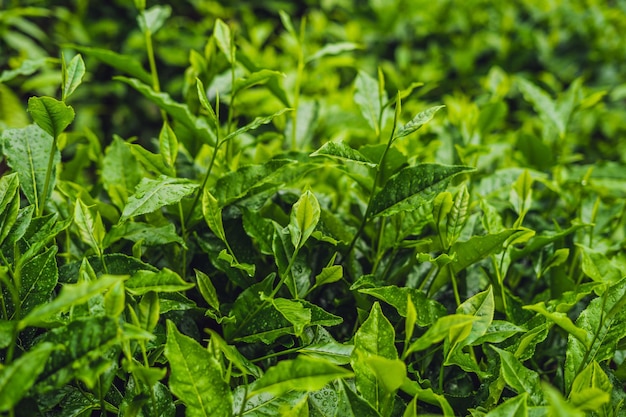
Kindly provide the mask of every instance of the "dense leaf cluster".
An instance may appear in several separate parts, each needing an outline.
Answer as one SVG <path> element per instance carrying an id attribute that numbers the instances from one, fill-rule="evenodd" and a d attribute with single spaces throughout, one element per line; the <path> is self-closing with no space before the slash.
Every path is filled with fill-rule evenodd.
<path id="1" fill-rule="evenodd" d="M 385 416 L 624 416 L 626 395 L 626 158 L 624 88 L 626 10 L 621 2 L 584 1 L 520 2 L 395 0 L 243 3 L 238 8 L 207 2 L 149 5 L 139 0 L 95 5 L 81 0 L 45 7 L 12 4 L 0 12 L 0 153 L 0 413 L 12 416 Z"/>

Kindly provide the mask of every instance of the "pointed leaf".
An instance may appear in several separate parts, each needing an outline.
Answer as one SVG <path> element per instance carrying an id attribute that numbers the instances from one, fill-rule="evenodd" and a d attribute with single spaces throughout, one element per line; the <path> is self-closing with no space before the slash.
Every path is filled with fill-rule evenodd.
<path id="1" fill-rule="evenodd" d="M 460 347 L 469 345 L 486 333 L 493 320 L 495 309 L 495 302 L 492 287 L 490 286 L 487 290 L 477 294 L 468 299 L 457 308 L 456 313 L 459 314 L 472 315 L 477 318 L 472 324 L 471 332 L 465 339 L 460 346 Z"/>
<path id="2" fill-rule="evenodd" d="M 162 271 L 157 272 L 142 270 L 138 271 L 134 274 L 126 281 L 125 286 L 128 292 L 135 295 L 142 295 L 152 291 L 155 292 L 181 292 L 194 287 L 194 284 L 185 281 L 176 273 L 164 267 Z"/>
<path id="3" fill-rule="evenodd" d="M 77 226 L 80 234 L 81 240 L 91 247 L 97 253 L 102 253 L 102 245 L 105 233 L 104 227 L 99 212 L 96 212 L 95 218 L 93 217 L 89 208 L 80 199 L 75 202 L 74 218 L 74 222 Z"/>
<path id="4" fill-rule="evenodd" d="M 170 364 L 171 372 L 168 383 L 172 393 L 178 397 L 185 404 L 187 409 L 186 413 L 188 417 L 204 416 L 209 417 L 230 417 L 232 413 L 232 394 L 228 385 L 222 377 L 222 369 L 217 359 L 209 352 L 194 340 L 180 333 L 172 321 L 167 320 L 167 341 L 165 347 L 165 354 Z"/>
<path id="5" fill-rule="evenodd" d="M 176 134 L 167 122 L 164 122 L 161 130 L 159 136 L 159 145 L 160 153 L 166 165 L 173 168 L 175 165 L 178 153 L 178 140 Z"/>
<path id="6" fill-rule="evenodd" d="M 219 205 L 217 200 L 211 193 L 208 188 L 204 187 L 202 195 L 202 212 L 205 220 L 210 229 L 221 241 L 226 242 L 226 237 L 223 225 L 222 214 L 222 210 Z"/>
<path id="7" fill-rule="evenodd" d="M 160 29 L 171 14 L 171 7 L 168 5 L 163 6 L 157 5 L 147 9 L 143 10 L 137 18 L 140 28 L 144 33 L 147 32 L 154 34 Z"/>
<path id="8" fill-rule="evenodd" d="M 391 286 L 368 288 L 359 289 L 359 292 L 373 296 L 394 307 L 402 317 L 408 317 L 408 307 L 407 300 L 410 299 L 416 311 L 416 323 L 422 327 L 431 325 L 440 317 L 444 316 L 446 312 L 445 307 L 436 301 L 428 298 L 424 292 L 414 288 Z"/>
<path id="9" fill-rule="evenodd" d="M 404 137 L 416 131 L 420 128 L 427 123 L 432 120 L 436 112 L 445 107 L 446 106 L 441 105 L 432 107 L 419 113 L 409 122 L 402 127 L 398 128 L 394 136 L 394 140 Z"/>
<path id="10" fill-rule="evenodd" d="M 455 329 L 469 327 L 471 328 L 472 323 L 476 320 L 476 317 L 467 315 L 455 314 L 440 317 L 422 336 L 421 336 L 411 344 L 405 354 L 406 357 L 408 354 L 426 349 L 432 345 L 440 342 L 445 338 Z"/>
<path id="11" fill-rule="evenodd" d="M 280 361 L 277 365 L 267 370 L 264 376 L 257 380 L 252 387 L 252 391 L 248 392 L 248 398 L 263 392 L 272 394 L 278 396 L 292 390 L 312 392 L 321 389 L 328 383 L 336 379 L 349 378 L 353 377 L 353 373 L 339 366 L 324 360 L 310 357 L 303 355 L 299 355 L 296 359 Z"/>
<path id="12" fill-rule="evenodd" d="M 142 177 L 139 165 L 129 146 L 118 136 L 114 135 L 112 143 L 106 148 L 104 157 L 102 161 L 101 181 L 114 204 L 121 210 L 127 202 L 129 197 Z"/>
<path id="13" fill-rule="evenodd" d="M 183 178 L 175 178 L 162 175 L 155 180 L 144 178 L 138 185 L 133 195 L 129 197 L 128 202 L 123 211 L 120 221 L 121 223 L 131 217 L 153 212 L 165 206 L 176 203 L 193 192 L 199 185 Z"/>
<path id="14" fill-rule="evenodd" d="M 58 282 L 58 270 L 56 262 L 57 246 L 51 246 L 48 250 L 36 256 L 24 264 L 22 268 L 21 275 L 22 281 L 19 289 L 20 301 L 20 313 L 17 318 L 25 317 L 34 308 L 47 302 Z"/>
<path id="15" fill-rule="evenodd" d="M 370 216 L 387 216 L 404 211 L 413 211 L 421 204 L 430 200 L 440 192 L 445 190 L 450 180 L 460 173 L 473 171 L 473 168 L 465 166 L 450 166 L 435 164 L 421 164 L 419 165 L 405 168 L 390 178 L 381 190 L 375 196 L 372 202 Z"/>
<path id="16" fill-rule="evenodd" d="M 530 401 L 534 405 L 540 405 L 544 402 L 543 393 L 541 387 L 539 375 L 535 372 L 523 366 L 519 360 L 510 352 L 491 346 L 499 354 L 501 361 L 501 373 L 507 384 L 519 394 L 528 393 Z"/>
<path id="17" fill-rule="evenodd" d="M 28 102 L 28 110 L 36 124 L 40 126 L 43 130 L 55 139 L 66 129 L 73 120 L 75 115 L 73 108 L 51 97 L 31 97 Z"/>
<path id="18" fill-rule="evenodd" d="M 305 243 L 313 232 L 320 218 L 320 207 L 316 197 L 311 191 L 307 190 L 301 196 L 293 206 L 290 217 L 289 230 L 292 243 L 296 249 L 300 249 Z"/>
<path id="19" fill-rule="evenodd" d="M 43 370 L 46 363 L 51 353 L 56 347 L 50 343 L 40 343 L 34 348 L 27 352 L 17 359 L 10 363 L 0 369 L 0 411 L 5 412 L 12 410 L 27 393 L 33 385 Z"/>
<path id="20" fill-rule="evenodd" d="M 13 173 L 9 174 L 6 174 L 0 177 L 0 246 L 8 236 L 17 220 L 20 206 L 19 183 L 19 178 L 17 173 Z"/>
<path id="21" fill-rule="evenodd" d="M 527 403 L 528 397 L 528 393 L 521 393 L 521 394 L 508 400 L 501 404 L 497 407 L 489 412 L 485 417 L 529 417 L 529 411 Z"/>
<path id="22" fill-rule="evenodd" d="M 231 93 L 235 95 L 243 90 L 248 88 L 259 84 L 263 84 L 276 77 L 280 76 L 284 76 L 284 74 L 280 72 L 266 69 L 262 69 L 252 73 L 243 78 L 236 79 Z"/>
<path id="23" fill-rule="evenodd" d="M 210 279 L 206 274 L 196 269 L 195 272 L 196 280 L 198 288 L 202 296 L 209 306 L 213 308 L 214 310 L 219 311 L 220 304 L 218 297 L 217 292 Z"/>
<path id="24" fill-rule="evenodd" d="M 374 167 L 377 165 L 358 151 L 350 147 L 349 145 L 342 141 L 328 141 L 316 151 L 311 154 L 311 156 L 326 156 L 344 161 L 349 161 L 365 165 L 370 167 Z"/>
<path id="25" fill-rule="evenodd" d="M 69 44 L 68 47 L 83 53 L 97 59 L 102 62 L 131 76 L 136 78 L 147 84 L 152 84 L 152 77 L 143 67 L 140 61 L 129 55 L 117 53 L 108 49 L 95 48 L 73 44 Z"/>
<path id="26" fill-rule="evenodd" d="M 250 123 L 228 134 L 223 140 L 223 142 L 232 139 L 232 138 L 249 131 L 254 130 L 263 125 L 271 123 L 275 118 L 281 115 L 286 112 L 290 111 L 293 109 L 286 108 L 280 110 L 269 116 L 261 117 L 257 117 Z"/>
<path id="27" fill-rule="evenodd" d="M 65 70 L 64 76 L 63 95 L 63 101 L 67 100 L 81 83 L 86 71 L 84 62 L 81 55 L 79 53 L 73 57 Z"/>
<path id="28" fill-rule="evenodd" d="M 306 59 L 306 63 L 308 63 L 326 56 L 333 55 L 337 55 L 346 52 L 361 49 L 360 45 L 350 42 L 339 42 L 337 43 L 333 43 L 327 44 Z"/>
<path id="29" fill-rule="evenodd" d="M 104 292 L 115 285 L 119 281 L 124 279 L 124 277 L 118 276 L 102 275 L 97 281 L 91 282 L 84 282 L 77 284 L 68 284 L 63 286 L 58 297 L 47 303 L 41 304 L 36 307 L 24 318 L 20 322 L 20 330 L 29 326 L 46 326 L 48 319 L 53 315 L 60 313 L 80 304 L 85 303 L 93 297 Z"/>
<path id="30" fill-rule="evenodd" d="M 359 107 L 363 116 L 374 131 L 378 134 L 380 130 L 379 121 L 382 112 L 381 103 L 387 101 L 387 97 L 379 98 L 379 84 L 376 79 L 372 77 L 365 72 L 360 70 L 357 75 L 355 82 L 355 91 L 354 100 Z"/>
<path id="31" fill-rule="evenodd" d="M 38 207 L 43 198 L 44 192 L 48 197 L 53 191 L 56 168 L 56 164 L 60 162 L 60 153 L 57 149 L 54 155 L 53 170 L 47 191 L 43 190 L 45 181 L 49 157 L 52 149 L 53 138 L 38 126 L 33 124 L 24 128 L 18 129 L 7 129 L 2 132 L 2 139 L 3 151 L 7 159 L 8 165 L 18 174 L 20 186 L 29 203 Z"/>
<path id="32" fill-rule="evenodd" d="M 230 29 L 228 25 L 222 20 L 218 18 L 215 22 L 214 28 L 213 35 L 220 50 L 226 57 L 229 63 L 233 64 L 233 52 L 232 37 Z"/>

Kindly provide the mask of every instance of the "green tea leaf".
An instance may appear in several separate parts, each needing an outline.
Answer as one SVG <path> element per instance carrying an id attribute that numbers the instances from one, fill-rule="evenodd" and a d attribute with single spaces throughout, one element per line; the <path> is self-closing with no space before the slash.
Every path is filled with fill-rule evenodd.
<path id="1" fill-rule="evenodd" d="M 192 132 L 205 143 L 211 146 L 215 146 L 215 132 L 210 129 L 206 121 L 193 115 L 188 106 L 174 101 L 169 94 L 161 92 L 155 92 L 149 85 L 136 79 L 118 76 L 113 79 L 124 82 L 134 88 L 148 99 L 154 103 L 161 109 L 168 113 L 174 120 L 183 125 Z M 151 83 L 151 79 L 147 83 Z"/>
<path id="2" fill-rule="evenodd" d="M 248 394 L 249 398 L 262 392 L 269 393 L 278 396 L 292 390 L 312 392 L 321 389 L 328 383 L 336 379 L 349 378 L 353 377 L 353 373 L 341 367 L 324 360 L 310 357 L 303 355 L 299 355 L 296 359 L 290 360 L 284 360 L 267 370 L 264 376 L 257 380 Z"/>
<path id="3" fill-rule="evenodd" d="M 479 338 L 485 335 L 489 327 L 492 323 L 495 311 L 495 302 L 491 285 L 487 290 L 474 295 L 459 306 L 456 311 L 457 314 L 474 316 L 476 319 L 472 324 L 471 332 L 462 342 L 459 347 L 470 345 Z"/>
<path id="4" fill-rule="evenodd" d="M 320 218 L 320 207 L 316 197 L 311 191 L 307 190 L 302 194 L 298 200 L 293 206 L 290 217 L 289 230 L 292 243 L 296 249 L 300 249 L 305 243 L 313 232 Z"/>
<path id="5" fill-rule="evenodd" d="M 161 130 L 159 136 L 159 147 L 160 153 L 163 158 L 165 164 L 169 167 L 173 168 L 175 165 L 178 153 L 178 140 L 176 134 L 167 122 L 164 122 Z"/>
<path id="6" fill-rule="evenodd" d="M 315 343 L 305 346 L 298 351 L 312 357 L 323 359 L 338 365 L 344 365 L 349 364 L 351 355 L 354 349 L 353 345 L 342 344 L 335 341 L 331 341 L 324 343 Z"/>
<path id="7" fill-rule="evenodd" d="M 165 355 L 169 361 L 171 372 L 169 379 L 169 386 L 173 394 L 177 396 L 187 407 L 187 416 L 226 417 L 232 416 L 232 394 L 227 383 L 223 379 L 222 375 L 223 371 L 217 359 L 209 352 L 194 340 L 180 333 L 172 321 L 167 320 L 167 341 L 165 347 Z"/>
<path id="8" fill-rule="evenodd" d="M 414 288 L 391 286 L 384 286 L 386 287 L 368 288 L 359 289 L 358 291 L 365 294 L 371 295 L 394 307 L 402 317 L 408 317 L 408 307 L 407 300 L 410 299 L 416 311 L 416 323 L 423 327 L 432 325 L 439 318 L 445 315 L 446 311 L 444 306 L 432 299 L 429 299 L 423 291 Z"/>
<path id="9" fill-rule="evenodd" d="M 102 275 L 97 281 L 91 282 L 84 282 L 77 284 L 70 284 L 63 286 L 58 297 L 47 303 L 40 304 L 36 307 L 25 317 L 19 323 L 20 330 L 29 326 L 46 326 L 48 321 L 52 316 L 67 310 L 74 306 L 84 303 L 93 297 L 104 292 L 115 285 L 119 281 L 125 278 L 121 276 Z"/>
<path id="10" fill-rule="evenodd" d="M 137 242 L 141 241 L 143 246 L 159 246 L 171 243 L 178 243 L 181 247 L 186 248 L 186 243 L 177 232 L 174 223 L 168 223 L 162 226 L 156 226 L 148 223 L 136 222 L 125 222 L 127 223 L 118 224 L 112 227 L 104 238 L 103 248 L 106 248 L 121 239 L 125 239 L 133 242 Z"/>
<path id="11" fill-rule="evenodd" d="M 381 103 L 388 101 L 386 97 L 379 97 L 379 84 L 376 79 L 372 77 L 362 70 L 359 70 L 355 82 L 355 91 L 354 100 L 359 107 L 363 116 L 370 126 L 376 133 L 377 136 L 382 128 L 379 124 L 379 120 L 382 110 Z"/>
<path id="12" fill-rule="evenodd" d="M 12 173 L 0 177 L 0 246 L 8 236 L 17 219 L 20 206 L 19 183 L 19 178 L 17 173 Z"/>
<path id="13" fill-rule="evenodd" d="M 522 365 L 520 361 L 510 352 L 491 346 L 499 354 L 501 361 L 501 372 L 507 384 L 519 394 L 529 393 L 529 399 L 533 405 L 541 405 L 544 401 L 543 392 L 541 388 L 540 379 L 538 374 Z"/>
<path id="14" fill-rule="evenodd" d="M 342 141 L 328 141 L 321 147 L 309 156 L 325 156 L 340 160 L 341 161 L 349 161 L 371 167 L 375 167 L 377 165 L 358 151 L 354 149 L 344 142 Z"/>
<path id="15" fill-rule="evenodd" d="M 380 305 L 376 302 L 373 306 L 367 319 L 357 331 L 354 337 L 354 348 L 351 359 L 351 365 L 355 374 L 357 388 L 363 397 L 376 409 L 384 415 L 393 403 L 393 392 L 387 390 L 387 386 L 379 378 L 378 372 L 369 365 L 366 360 L 374 356 L 387 359 L 393 361 L 398 359 L 398 354 L 395 345 L 395 333 L 394 328 L 382 312 Z M 395 376 L 391 377 L 395 382 Z"/>
<path id="16" fill-rule="evenodd" d="M 57 246 L 51 246 L 48 250 L 36 256 L 24 264 L 22 268 L 21 275 L 22 282 L 19 290 L 20 300 L 19 313 L 16 318 L 22 318 L 39 305 L 44 305 L 49 299 L 58 282 L 58 271 L 56 262 Z"/>
<path id="17" fill-rule="evenodd" d="M 75 116 L 73 108 L 51 97 L 31 97 L 28 102 L 28 110 L 36 124 L 56 140 L 61 133 L 66 129 L 73 120 Z"/>
<path id="18" fill-rule="evenodd" d="M 523 307 L 525 309 L 537 312 L 556 324 L 583 343 L 587 349 L 589 349 L 593 335 L 576 326 L 566 314 L 562 312 L 555 312 L 547 310 L 544 301 L 533 305 L 527 305 Z"/>
<path id="19" fill-rule="evenodd" d="M 162 175 L 155 180 L 144 178 L 138 185 L 134 194 L 130 196 L 120 219 L 120 223 L 131 217 L 153 212 L 165 206 L 176 203 L 193 192 L 199 185 L 183 178 L 175 178 Z"/>
<path id="20" fill-rule="evenodd" d="M 432 107 L 417 114 L 411 121 L 397 129 L 394 136 L 394 140 L 407 136 L 421 128 L 425 124 L 432 120 L 436 112 L 445 107 L 446 106 L 441 105 Z"/>
<path id="21" fill-rule="evenodd" d="M 139 164 L 133 155 L 129 146 L 118 136 L 114 135 L 112 143 L 106 148 L 104 157 L 102 160 L 102 170 L 101 177 L 102 183 L 113 203 L 121 210 L 126 205 L 128 198 L 142 178 Z"/>
<path id="22" fill-rule="evenodd" d="M 48 199 L 44 195 L 48 196 L 52 193 L 56 171 L 55 166 L 60 162 L 61 156 L 59 150 L 55 151 L 53 165 L 53 169 L 47 190 L 43 190 L 45 182 L 48 162 L 53 142 L 53 138 L 37 125 L 32 124 L 24 128 L 18 129 L 7 129 L 2 132 L 2 147 L 9 166 L 18 174 L 20 186 L 29 202 L 38 208 L 41 201 Z"/>
<path id="23" fill-rule="evenodd" d="M 560 116 L 557 111 L 556 104 L 546 92 L 532 83 L 524 79 L 521 78 L 517 79 L 517 84 L 525 99 L 531 103 L 544 122 L 553 124 L 561 135 L 565 133 L 566 129 L 565 121 Z"/>
<path id="24" fill-rule="evenodd" d="M 333 55 L 337 55 L 342 53 L 356 50 L 363 48 L 359 45 L 351 42 L 340 42 L 336 43 L 330 43 L 325 45 L 313 54 L 306 58 L 306 63 L 314 61 L 323 57 Z"/>
<path id="25" fill-rule="evenodd" d="M 96 212 L 96 217 L 92 216 L 90 209 L 79 199 L 75 202 L 74 218 L 74 222 L 77 226 L 80 234 L 81 240 L 91 247 L 96 253 L 100 254 L 103 250 L 102 246 L 105 234 L 105 231 L 100 214 L 99 212 Z"/>
<path id="26" fill-rule="evenodd" d="M 198 288 L 202 296 L 209 306 L 215 310 L 219 312 L 220 303 L 218 297 L 217 292 L 210 279 L 208 275 L 199 270 L 195 269 L 195 273 L 196 281 Z"/>
<path id="27" fill-rule="evenodd" d="M 97 59 L 102 62 L 135 78 L 146 84 L 152 84 L 152 77 L 143 67 L 140 61 L 129 55 L 117 53 L 108 49 L 88 47 L 74 44 L 68 45 L 68 47 L 83 53 Z"/>
<path id="28" fill-rule="evenodd" d="M 229 140 L 241 134 L 245 133 L 249 131 L 254 130 L 263 125 L 271 123 L 275 118 L 287 112 L 293 110 L 286 108 L 280 110 L 269 116 L 260 117 L 256 117 L 253 121 L 246 125 L 228 134 L 222 141 L 224 142 Z"/>
<path id="29" fill-rule="evenodd" d="M 39 58 L 35 59 L 25 59 L 21 61 L 20 66 L 14 69 L 7 69 L 3 70 L 0 74 L 0 84 L 3 84 L 21 75 L 31 75 L 50 62 L 51 58 Z"/>
<path id="30" fill-rule="evenodd" d="M 163 268 L 161 271 L 157 272 L 142 270 L 135 272 L 125 283 L 126 288 L 129 293 L 136 295 L 142 295 L 152 291 L 157 292 L 181 292 L 194 287 L 194 284 L 185 281 L 176 273 L 167 268 Z"/>
<path id="31" fill-rule="evenodd" d="M 213 35 L 220 50 L 226 57 L 229 63 L 233 64 L 234 57 L 233 52 L 232 35 L 229 26 L 221 19 L 217 18 L 215 21 Z"/>
<path id="32" fill-rule="evenodd" d="M 593 280 L 597 282 L 601 282 L 608 283 L 615 282 L 626 276 L 626 272 L 621 270 L 610 261 L 602 252 L 594 250 L 583 245 L 577 244 L 576 246 L 579 248 L 582 255 L 582 266 L 583 272 Z"/>
<path id="33" fill-rule="evenodd" d="M 527 403 L 528 397 L 528 393 L 522 393 L 510 399 L 509 399 L 487 413 L 485 417 L 529 417 L 529 411 Z"/>
<path id="34" fill-rule="evenodd" d="M 448 244 L 453 244 L 457 241 L 466 222 L 469 214 L 468 212 L 469 206 L 470 195 L 465 185 L 463 185 L 455 197 L 453 205 L 450 212 L 448 213 L 446 227 L 446 233 Z"/>
<path id="35" fill-rule="evenodd" d="M 137 18 L 138 23 L 140 28 L 144 33 L 148 32 L 154 35 L 159 30 L 170 16 L 172 11 L 169 5 L 156 5 L 148 9 L 142 10 Z"/>
<path id="36" fill-rule="evenodd" d="M 373 198 L 370 216 L 389 216 L 398 212 L 415 210 L 420 205 L 428 201 L 445 189 L 452 178 L 460 173 L 471 172 L 473 168 L 465 166 L 450 166 L 435 164 L 422 164 L 405 168 L 390 178 L 381 190 Z"/>
<path id="37" fill-rule="evenodd" d="M 411 353 L 426 349 L 432 345 L 440 342 L 445 338 L 456 328 L 463 328 L 468 326 L 471 328 L 472 323 L 476 320 L 476 317 L 467 315 L 455 314 L 454 314 L 441 317 L 421 336 L 414 342 L 410 345 L 405 354 L 406 357 Z"/>
<path id="38" fill-rule="evenodd" d="M 204 188 L 202 192 L 202 213 L 207 224 L 211 230 L 218 238 L 224 242 L 226 242 L 226 237 L 223 224 L 222 215 L 222 210 L 219 205 L 217 200 L 211 193 L 208 188 Z"/>
<path id="39" fill-rule="evenodd" d="M 315 286 L 317 287 L 339 281 L 343 278 L 343 267 L 340 265 L 331 265 L 333 266 L 324 267 L 320 273 L 315 277 Z"/>
<path id="40" fill-rule="evenodd" d="M 595 360 L 577 375 L 573 382 L 569 397 L 572 404 L 578 408 L 587 411 L 596 411 L 601 409 L 605 404 L 609 402 L 613 387 L 611 382 L 606 374 L 597 362 Z"/>
<path id="41" fill-rule="evenodd" d="M 64 78 L 63 89 L 62 95 L 63 101 L 67 100 L 82 82 L 84 76 L 86 71 L 84 62 L 81 55 L 77 53 L 70 61 L 68 65 L 63 74 Z"/>
<path id="42" fill-rule="evenodd" d="M 41 343 L 18 358 L 0 369 L 0 411 L 6 412 L 13 409 L 28 392 L 35 382 L 43 370 L 50 355 L 57 348 L 52 343 Z"/>
<path id="43" fill-rule="evenodd" d="M 65 326 L 53 329 L 45 334 L 42 341 L 64 346 L 64 348 L 53 351 L 40 377 L 42 383 L 38 384 L 38 393 L 42 393 L 65 386 L 68 382 L 75 378 L 80 378 L 84 382 L 97 380 L 100 375 L 105 372 L 112 362 L 112 354 L 116 349 L 111 349 L 121 341 L 118 323 L 116 318 L 102 316 L 100 317 L 88 317 L 77 319 Z"/>
<path id="44" fill-rule="evenodd" d="M 587 414 L 582 410 L 578 410 L 567 401 L 558 390 L 547 383 L 542 383 L 542 387 L 549 404 L 549 415 L 556 417 L 585 417 Z"/>
<path id="45" fill-rule="evenodd" d="M 235 95 L 241 91 L 251 87 L 259 84 L 263 84 L 274 78 L 280 76 L 284 76 L 284 74 L 280 72 L 266 69 L 262 69 L 258 71 L 253 72 L 245 77 L 236 79 L 232 89 L 232 94 Z"/>
<path id="46" fill-rule="evenodd" d="M 304 307 L 302 303 L 297 301 L 280 298 L 270 300 L 274 306 L 294 327 L 294 334 L 299 337 L 302 335 L 304 328 L 311 324 L 311 309 Z"/>

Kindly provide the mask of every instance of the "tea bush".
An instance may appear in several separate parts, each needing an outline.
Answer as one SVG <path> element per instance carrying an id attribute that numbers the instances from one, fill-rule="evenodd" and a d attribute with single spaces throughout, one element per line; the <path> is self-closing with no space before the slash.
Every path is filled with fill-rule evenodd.
<path id="1" fill-rule="evenodd" d="M 146 5 L 144 1 L 97 4 L 86 1 L 4 1 L 0 13 L 0 144 L 2 160 L 0 184 L 0 411 L 10 416 L 421 416 L 624 416 L 626 346 L 626 183 L 625 98 L 626 3 L 587 0 L 495 2 L 401 0 L 360 2 L 345 0 L 221 4 L 209 0 Z"/>

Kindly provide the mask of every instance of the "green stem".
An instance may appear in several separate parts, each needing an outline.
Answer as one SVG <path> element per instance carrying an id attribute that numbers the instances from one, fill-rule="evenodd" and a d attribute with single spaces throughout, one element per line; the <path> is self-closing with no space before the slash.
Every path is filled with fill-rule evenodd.
<path id="1" fill-rule="evenodd" d="M 37 214 L 40 218 L 42 216 L 44 211 L 47 198 L 47 191 L 51 181 L 52 173 L 54 166 L 54 157 L 56 153 L 57 149 L 57 137 L 53 137 L 53 141 L 51 149 L 49 156 L 45 179 L 44 183 L 44 187 L 42 191 L 41 200 L 37 207 L 37 187 L 35 187 L 35 201 L 37 209 Z"/>
<path id="2" fill-rule="evenodd" d="M 298 40 L 298 59 L 296 77 L 294 89 L 294 99 L 293 106 L 294 110 L 292 114 L 292 123 L 291 146 L 292 151 L 297 149 L 297 124 L 299 105 L 300 92 L 305 63 L 304 60 L 304 51 L 303 49 L 306 24 L 306 17 L 303 17 L 301 22 L 300 33 L 300 37 Z"/>

